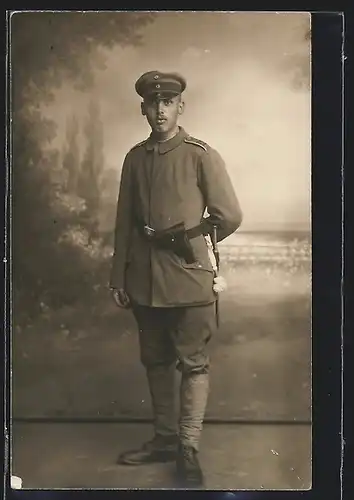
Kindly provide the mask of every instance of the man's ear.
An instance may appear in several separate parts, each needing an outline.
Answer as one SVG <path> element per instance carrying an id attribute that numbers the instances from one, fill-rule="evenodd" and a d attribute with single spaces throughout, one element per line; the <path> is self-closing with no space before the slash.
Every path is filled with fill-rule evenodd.
<path id="1" fill-rule="evenodd" d="M 178 114 L 181 115 L 183 114 L 185 106 L 185 104 L 183 100 L 182 99 L 179 103 L 178 108 Z"/>
<path id="2" fill-rule="evenodd" d="M 141 114 L 144 116 L 146 116 L 146 114 L 144 102 L 141 102 Z"/>

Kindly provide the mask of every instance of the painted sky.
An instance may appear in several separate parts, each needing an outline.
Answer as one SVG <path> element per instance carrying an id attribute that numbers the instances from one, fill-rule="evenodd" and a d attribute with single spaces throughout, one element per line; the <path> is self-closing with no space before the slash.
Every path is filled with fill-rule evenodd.
<path id="1" fill-rule="evenodd" d="M 310 65 L 310 43 L 304 39 L 304 30 L 310 27 L 310 16 L 305 13 L 159 13 L 155 22 L 142 31 L 144 43 L 141 47 L 115 48 L 105 52 L 106 66 L 104 70 L 95 68 L 95 87 L 90 93 L 78 92 L 67 84 L 56 95 L 56 100 L 46 113 L 58 123 L 57 146 L 61 143 L 64 133 L 65 120 L 73 112 L 84 117 L 89 99 L 94 98 L 99 101 L 104 128 L 106 166 L 117 169 L 118 178 L 124 156 L 131 146 L 147 137 L 150 129 L 140 113 L 140 100 L 134 89 L 134 83 L 143 72 L 154 69 L 165 71 L 178 71 L 186 77 L 188 83 L 185 95 L 186 108 L 180 123 L 190 134 L 207 142 L 223 156 L 244 212 L 243 229 L 308 229 L 310 224 L 311 132 L 311 102 L 309 89 L 297 89 L 293 84 L 296 68 L 293 62 L 300 58 Z"/>

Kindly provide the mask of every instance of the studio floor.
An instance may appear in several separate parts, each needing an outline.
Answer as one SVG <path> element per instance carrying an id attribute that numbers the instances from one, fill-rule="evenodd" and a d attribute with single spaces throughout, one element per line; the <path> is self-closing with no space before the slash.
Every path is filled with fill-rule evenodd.
<path id="1" fill-rule="evenodd" d="M 85 423 L 14 423 L 12 427 L 11 473 L 22 478 L 23 489 L 159 489 L 163 488 L 174 489 L 174 464 L 152 464 L 136 467 L 115 465 L 118 454 L 124 450 L 137 446 L 151 437 L 151 428 L 149 424 Z M 206 489 L 215 490 L 305 490 L 311 488 L 311 425 L 288 425 L 266 424 L 261 425 L 254 424 L 205 424 L 200 453 L 200 461 L 206 477 Z"/>

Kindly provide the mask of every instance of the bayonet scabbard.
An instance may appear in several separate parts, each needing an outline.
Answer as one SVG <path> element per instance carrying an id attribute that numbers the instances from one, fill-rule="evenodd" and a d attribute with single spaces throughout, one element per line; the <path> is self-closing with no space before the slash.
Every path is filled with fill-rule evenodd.
<path id="1" fill-rule="evenodd" d="M 217 242 L 217 226 L 213 224 L 213 230 L 211 236 L 212 244 L 216 262 L 216 271 L 215 275 L 218 276 L 219 272 L 220 264 L 220 260 L 218 247 Z M 220 321 L 219 314 L 219 295 L 217 292 L 217 295 L 215 304 L 216 322 L 218 328 L 219 326 Z"/>

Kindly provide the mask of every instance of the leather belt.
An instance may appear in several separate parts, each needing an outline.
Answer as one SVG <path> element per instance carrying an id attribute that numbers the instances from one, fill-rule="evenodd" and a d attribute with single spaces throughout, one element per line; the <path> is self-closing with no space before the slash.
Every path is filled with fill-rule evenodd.
<path id="1" fill-rule="evenodd" d="M 158 242 L 161 241 L 169 241 L 173 242 L 178 234 L 183 232 L 185 236 L 189 239 L 193 239 L 203 234 L 204 235 L 208 234 L 208 231 L 206 229 L 206 224 L 202 223 L 192 228 L 186 230 L 183 223 L 177 224 L 167 229 L 158 231 L 146 224 L 140 224 L 140 229 L 141 227 L 145 237 L 149 240 Z"/>
<path id="2" fill-rule="evenodd" d="M 196 261 L 192 247 L 189 240 L 195 238 L 201 235 L 205 235 L 209 233 L 207 223 L 203 222 L 192 228 L 186 230 L 183 222 L 179 223 L 164 230 L 156 230 L 150 226 L 141 221 L 137 220 L 136 223 L 138 229 L 151 244 L 156 244 L 156 246 L 170 250 L 184 259 L 188 263 L 193 263 Z"/>

